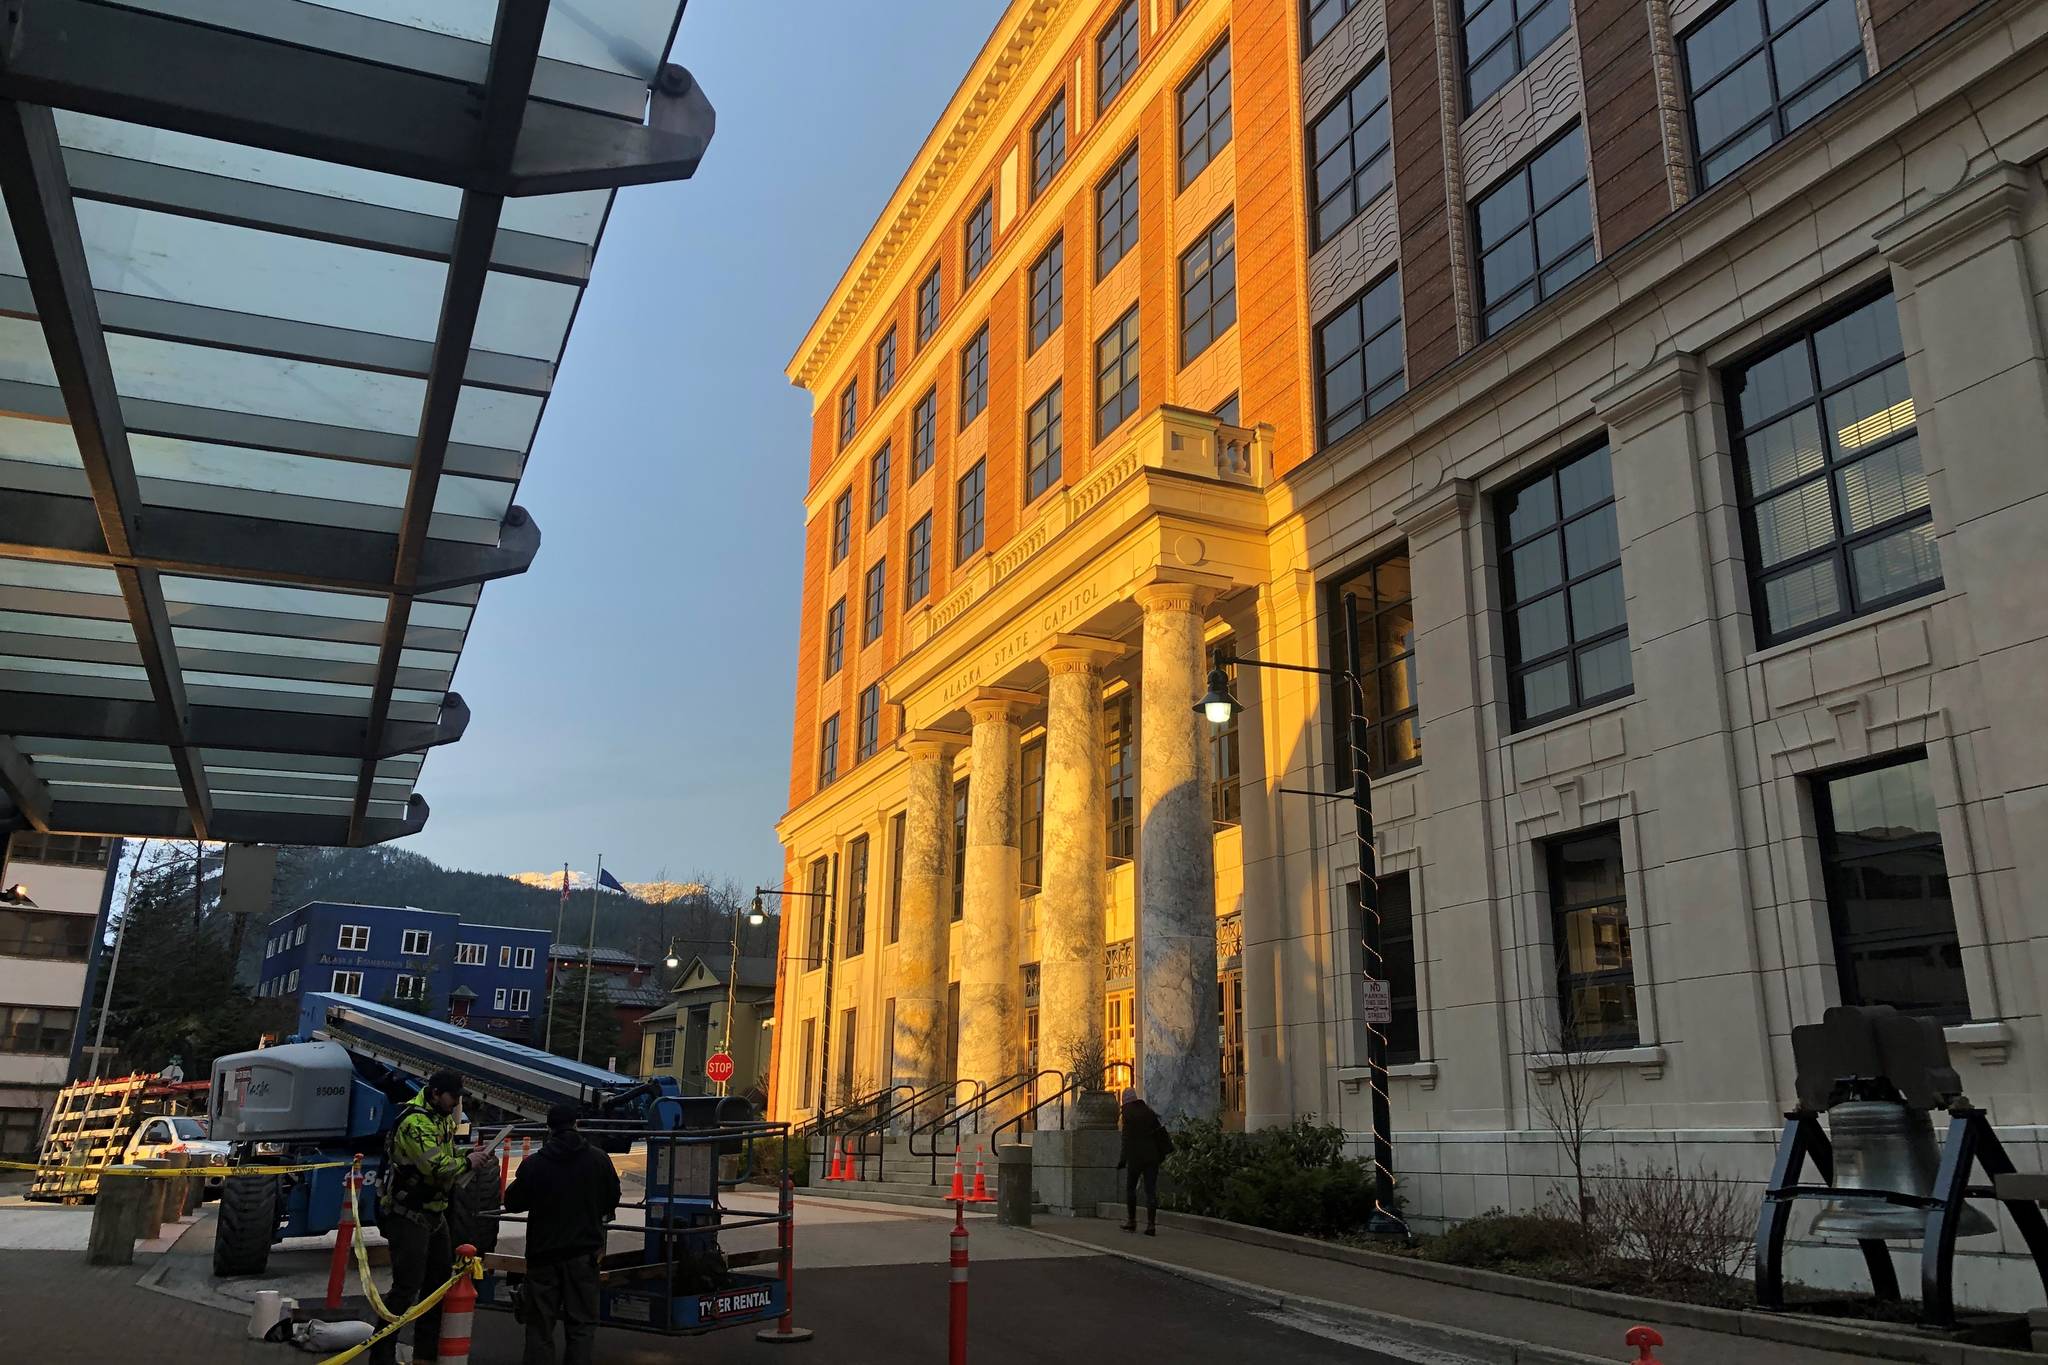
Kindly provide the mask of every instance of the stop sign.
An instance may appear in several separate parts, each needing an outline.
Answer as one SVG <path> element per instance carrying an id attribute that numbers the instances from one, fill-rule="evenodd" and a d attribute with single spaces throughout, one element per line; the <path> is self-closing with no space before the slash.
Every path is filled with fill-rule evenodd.
<path id="1" fill-rule="evenodd" d="M 726 1083 L 734 1076 L 735 1067 L 732 1057 L 728 1054 L 720 1052 L 712 1055 L 707 1059 L 705 1073 L 708 1079 L 715 1083 Z"/>

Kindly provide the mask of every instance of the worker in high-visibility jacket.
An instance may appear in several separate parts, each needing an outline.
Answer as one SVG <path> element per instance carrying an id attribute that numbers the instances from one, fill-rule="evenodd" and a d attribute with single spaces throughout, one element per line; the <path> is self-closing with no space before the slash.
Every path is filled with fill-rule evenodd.
<path id="1" fill-rule="evenodd" d="M 392 1286 L 383 1298 L 388 1311 L 400 1316 L 449 1276 L 454 1258 L 446 1216 L 452 1195 L 489 1156 L 481 1147 L 465 1152 L 456 1144 L 463 1078 L 452 1071 L 432 1074 L 422 1091 L 402 1107 L 386 1138 L 378 1217 L 379 1228 L 389 1245 Z M 437 1359 L 441 1309 L 437 1303 L 413 1324 L 415 1362 Z M 396 1365 L 397 1332 L 374 1346 L 371 1365 Z"/>

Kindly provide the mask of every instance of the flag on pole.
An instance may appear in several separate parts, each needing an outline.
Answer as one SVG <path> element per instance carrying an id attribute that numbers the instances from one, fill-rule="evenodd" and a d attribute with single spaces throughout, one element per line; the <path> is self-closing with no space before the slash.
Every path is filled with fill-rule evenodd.
<path id="1" fill-rule="evenodd" d="M 598 881 L 599 888 L 612 890 L 626 895 L 626 888 L 608 871 L 600 867 Z"/>

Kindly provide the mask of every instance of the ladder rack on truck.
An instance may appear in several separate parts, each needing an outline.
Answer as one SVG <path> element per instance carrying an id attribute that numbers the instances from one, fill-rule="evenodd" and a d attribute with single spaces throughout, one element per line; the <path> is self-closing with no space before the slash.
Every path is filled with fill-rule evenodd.
<path id="1" fill-rule="evenodd" d="M 155 1114 L 181 1114 L 207 1092 L 205 1082 L 173 1083 L 140 1073 L 118 1078 L 76 1082 L 58 1092 L 39 1153 L 28 1199 L 78 1204 L 95 1197 L 102 1172 L 121 1159 L 140 1121 Z"/>

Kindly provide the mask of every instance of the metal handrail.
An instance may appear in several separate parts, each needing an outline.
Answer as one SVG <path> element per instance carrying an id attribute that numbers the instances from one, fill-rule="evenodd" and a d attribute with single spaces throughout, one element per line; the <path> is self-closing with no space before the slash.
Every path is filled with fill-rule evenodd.
<path id="1" fill-rule="evenodd" d="M 1015 1128 L 1021 1143 L 1024 1121 L 1056 1101 L 1059 1106 L 1059 1127 L 1066 1128 L 1067 1097 L 1079 1094 L 1085 1087 L 1083 1078 L 1068 1079 L 1064 1073 L 1054 1070 L 1043 1070 L 1030 1079 L 1035 1083 L 1039 1076 L 1050 1075 L 1060 1078 L 1062 1085 L 1050 1095 L 1035 1100 L 1016 1116 L 991 1130 L 988 1136 L 989 1146 L 993 1148 L 997 1139 L 1007 1129 Z"/>
<path id="2" fill-rule="evenodd" d="M 914 1124 L 907 1136 L 907 1146 L 910 1156 L 928 1155 L 931 1159 L 933 1172 L 932 1183 L 937 1184 L 937 1165 L 940 1153 L 939 1136 L 949 1125 L 954 1131 L 956 1150 L 959 1136 L 958 1114 L 974 1107 L 988 1092 L 989 1086 L 980 1080 L 971 1078 L 957 1078 L 949 1084 L 949 1095 L 957 1095 L 962 1085 L 972 1086 L 972 1097 L 965 1103 L 951 1103 L 935 1118 L 924 1124 Z M 925 1154 L 916 1151 L 916 1141 L 919 1134 L 928 1134 L 931 1140 L 931 1150 Z"/>
<path id="3" fill-rule="evenodd" d="M 836 1109 L 823 1113 L 792 1127 L 792 1135 L 829 1134 L 833 1124 L 844 1120 L 849 1116 L 875 1105 L 899 1087 L 891 1086 L 868 1094 L 847 1102 Z"/>
<path id="4" fill-rule="evenodd" d="M 937 1095 L 951 1093 L 956 1087 L 955 1081 L 932 1082 L 920 1090 L 906 1082 L 891 1086 L 891 1091 L 906 1090 L 912 1092 L 902 1104 L 887 1106 L 867 1123 L 841 1135 L 850 1141 L 860 1180 L 866 1181 L 870 1156 L 882 1156 L 880 1149 L 870 1153 L 868 1140 L 879 1135 L 885 1135 L 888 1128 L 900 1115 L 908 1113 L 912 1129 L 916 1127 L 918 1111 Z"/>
<path id="5" fill-rule="evenodd" d="M 961 1126 L 968 1119 L 978 1116 L 996 1102 L 1027 1090 L 1042 1076 L 1051 1075 L 1064 1079 L 1063 1073 L 1049 1069 L 1031 1073 L 1016 1073 L 998 1082 L 992 1087 L 984 1086 L 978 1096 L 967 1104 L 958 1106 L 948 1115 L 942 1115 L 932 1130 L 934 1139 L 931 1154 L 932 1171 L 931 1184 L 938 1184 L 938 1165 L 940 1153 L 936 1134 L 950 1125 L 954 1132 L 956 1153 L 958 1148 Z"/>

